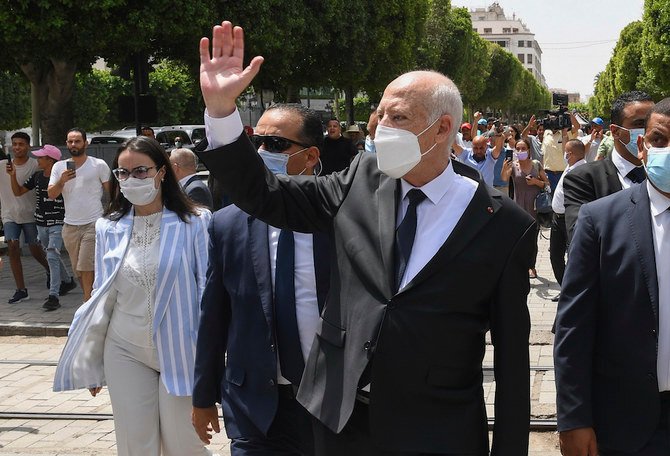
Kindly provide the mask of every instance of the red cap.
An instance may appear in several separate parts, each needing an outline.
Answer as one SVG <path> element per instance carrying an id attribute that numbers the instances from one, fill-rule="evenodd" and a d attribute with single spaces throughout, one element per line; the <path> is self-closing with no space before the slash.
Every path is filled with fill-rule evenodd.
<path id="1" fill-rule="evenodd" d="M 463 123 L 460 128 L 461 130 L 465 128 L 466 129 L 472 130 L 472 128 L 471 124 L 466 122 L 467 123 Z"/>

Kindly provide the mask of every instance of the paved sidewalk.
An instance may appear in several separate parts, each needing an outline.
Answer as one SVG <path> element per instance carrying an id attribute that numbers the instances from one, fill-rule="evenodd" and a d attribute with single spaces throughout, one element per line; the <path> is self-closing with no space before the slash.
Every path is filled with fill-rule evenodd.
<path id="1" fill-rule="evenodd" d="M 111 408 L 106 391 L 94 399 L 85 391 L 62 393 L 50 392 L 55 367 L 46 365 L 31 365 L 28 360 L 57 361 L 64 342 L 68 326 L 77 307 L 81 305 L 82 295 L 80 287 L 61 299 L 62 308 L 53 312 L 44 312 L 41 307 L 48 294 L 45 284 L 45 273 L 30 256 L 23 256 L 24 276 L 32 299 L 18 304 L 6 304 L 15 287 L 8 263 L 0 273 L 0 337 L 0 358 L 0 413 L 94 413 L 111 414 Z M 0 455 L 30 455 L 71 456 L 96 455 L 104 456 L 116 454 L 112 420 L 42 419 L 23 418 L 17 419 L 0 418 Z M 553 367 L 551 327 L 555 316 L 556 304 L 550 300 L 559 292 L 549 263 L 548 240 L 540 238 L 537 268 L 539 278 L 531 280 L 531 289 L 528 302 L 532 323 L 530 346 L 531 367 Z M 531 371 L 532 418 L 555 418 L 555 388 L 551 369 Z M 531 456 L 558 456 L 557 439 L 553 432 L 531 433 Z M 484 385 L 488 413 L 492 417 L 495 386 L 489 372 Z M 217 435 L 211 448 L 216 454 L 229 455 L 229 443 L 224 434 Z M 492 349 L 489 345 L 484 361 L 485 365 L 492 365 Z M 57 337 L 37 337 L 33 336 L 61 336 Z"/>

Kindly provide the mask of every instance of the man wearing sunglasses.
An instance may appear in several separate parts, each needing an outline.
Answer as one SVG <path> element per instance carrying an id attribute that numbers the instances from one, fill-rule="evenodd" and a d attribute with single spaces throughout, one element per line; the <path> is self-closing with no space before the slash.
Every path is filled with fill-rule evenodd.
<path id="1" fill-rule="evenodd" d="M 193 400 L 193 424 L 201 439 L 208 444 L 210 440 L 209 427 L 219 433 L 217 402 L 221 403 L 232 456 L 255 454 L 314 454 L 310 414 L 296 401 L 295 396 L 310 349 L 328 288 L 330 260 L 328 235 L 320 233 L 308 234 L 281 230 L 245 213 L 238 207 L 231 205 L 215 213 L 210 228 L 210 265 L 201 307 L 202 311 L 197 348 Z M 288 175 L 312 179 L 323 141 L 320 118 L 315 112 L 299 105 L 274 105 L 264 113 L 250 139 L 267 168 L 282 180 Z"/>
<path id="2" fill-rule="evenodd" d="M 527 455 L 530 400 L 528 339 L 530 324 L 526 301 L 529 290 L 528 274 L 536 237 L 535 221 L 509 199 L 485 184 L 474 169 L 450 159 L 450 150 L 462 119 L 462 102 L 457 88 L 446 76 L 423 70 L 402 75 L 388 85 L 377 110 L 379 122 L 375 135 L 376 154 L 359 154 L 344 172 L 318 177 L 276 176 L 267 170 L 244 133 L 235 102 L 258 72 L 264 58 L 256 56 L 245 69 L 243 30 L 227 21 L 214 28 L 211 52 L 206 37 L 200 42 L 201 87 L 207 110 L 205 119 L 210 149 L 198 154 L 240 208 L 273 225 L 304 232 L 330 231 L 335 239 L 329 291 L 296 398 L 316 417 L 314 432 L 316 455 L 361 456 L 436 454 L 489 455 L 487 418 L 483 390 L 482 363 L 488 329 L 494 348 L 496 388 L 494 438 L 490 455 Z M 247 381 L 240 371 L 224 371 L 228 390 Z"/>

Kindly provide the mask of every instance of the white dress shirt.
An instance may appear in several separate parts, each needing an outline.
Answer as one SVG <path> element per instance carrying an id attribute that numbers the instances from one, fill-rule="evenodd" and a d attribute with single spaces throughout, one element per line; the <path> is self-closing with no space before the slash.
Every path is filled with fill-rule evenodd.
<path id="1" fill-rule="evenodd" d="M 565 169 L 558 182 L 552 198 L 552 209 L 556 214 L 563 215 L 565 214 L 563 181 L 566 175 L 573 169 L 586 163 L 586 159 L 582 159 L 571 165 L 570 165 Z"/>
<path id="2" fill-rule="evenodd" d="M 615 149 L 611 154 L 612 161 L 618 171 L 617 175 L 622 186 L 622 189 L 626 189 L 632 186 L 633 182 L 627 177 L 626 177 L 629 172 L 633 170 L 636 166 L 619 155 L 619 154 Z"/>
<path id="3" fill-rule="evenodd" d="M 647 188 L 650 200 L 651 221 L 658 287 L 658 304 L 659 308 L 658 319 L 659 326 L 658 335 L 657 374 L 659 391 L 670 391 L 670 259 L 670 210 L 670 199 L 655 189 L 647 180 Z"/>

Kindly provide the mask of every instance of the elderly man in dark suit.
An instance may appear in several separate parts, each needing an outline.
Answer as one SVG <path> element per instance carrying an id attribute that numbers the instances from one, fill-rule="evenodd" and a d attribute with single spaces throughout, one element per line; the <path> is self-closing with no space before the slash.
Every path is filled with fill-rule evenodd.
<path id="1" fill-rule="evenodd" d="M 214 28 L 211 54 L 208 39 L 201 40 L 201 87 L 207 108 L 206 121 L 211 148 L 198 154 L 240 208 L 272 225 L 300 231 L 333 231 L 335 252 L 331 266 L 330 289 L 298 393 L 298 399 L 318 420 L 315 426 L 315 446 L 317 455 L 385 455 L 448 454 L 489 455 L 486 408 L 483 395 L 482 370 L 486 331 L 490 330 L 494 350 L 496 388 L 494 438 L 491 454 L 515 456 L 527 454 L 529 418 L 529 316 L 526 303 L 529 286 L 528 276 L 535 235 L 534 221 L 505 196 L 485 185 L 471 168 L 450 160 L 450 150 L 462 117 L 462 102 L 457 88 L 447 77 L 435 72 L 413 72 L 400 76 L 387 87 L 378 109 L 379 121 L 375 138 L 377 155 L 359 154 L 345 171 L 321 177 L 276 175 L 268 171 L 243 131 L 235 101 L 259 70 L 263 57 L 254 57 L 247 68 L 242 67 L 244 42 L 242 29 L 227 22 Z"/>
<path id="2" fill-rule="evenodd" d="M 171 150 L 170 157 L 170 162 L 177 178 L 187 196 L 195 202 L 211 210 L 213 206 L 212 196 L 208 187 L 200 178 L 196 173 L 197 169 L 197 161 L 196 156 L 191 150 L 184 148 L 179 148 Z"/>
<path id="3" fill-rule="evenodd" d="M 670 98 L 665 98 L 653 108 L 646 123 L 646 133 L 636 141 L 648 174 L 647 182 L 582 206 L 572 244 L 557 316 L 554 354 L 557 392 L 558 425 L 562 454 L 566 456 L 619 456 L 623 455 L 658 456 L 670 454 L 670 210 Z"/>
<path id="4" fill-rule="evenodd" d="M 611 194 L 639 183 L 645 178 L 644 170 L 641 162 L 637 155 L 637 137 L 645 132 L 643 128 L 645 118 L 653 106 L 653 100 L 647 93 L 637 91 L 623 93 L 614 101 L 612 106 L 610 130 L 614 139 L 614 152 L 605 159 L 589 163 L 574 170 L 564 178 L 564 189 L 565 221 L 568 234 L 568 242 L 572 237 L 581 205 Z"/>
<path id="5" fill-rule="evenodd" d="M 221 402 L 232 456 L 271 454 L 313 455 L 312 427 L 309 413 L 294 399 L 328 289 L 330 238 L 325 234 L 294 233 L 269 226 L 232 205 L 215 213 L 210 228 L 210 260 L 203 300 L 196 359 L 193 399 L 193 423 L 202 440 L 209 444 L 208 425 L 218 432 L 218 413 L 215 403 Z M 319 158 L 319 149 L 323 142 L 320 117 L 314 111 L 295 105 L 275 105 L 267 110 L 259 121 L 252 139 L 258 141 L 266 164 L 277 172 L 312 175 Z M 283 169 L 274 165 L 286 152 L 294 154 Z M 280 132 L 286 143 L 269 139 L 277 137 Z"/>

